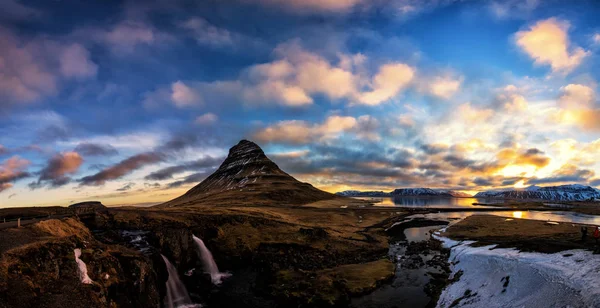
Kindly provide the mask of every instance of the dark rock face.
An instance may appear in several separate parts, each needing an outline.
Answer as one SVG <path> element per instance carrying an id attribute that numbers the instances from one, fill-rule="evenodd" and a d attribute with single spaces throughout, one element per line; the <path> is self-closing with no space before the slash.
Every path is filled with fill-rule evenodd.
<path id="1" fill-rule="evenodd" d="M 106 208 L 101 202 L 97 201 L 85 201 L 87 202 L 82 202 L 70 205 L 69 208 L 78 209 L 88 208 L 99 209 L 104 209 Z"/>
<path id="2" fill-rule="evenodd" d="M 160 207 L 172 207 L 190 205 L 265 205 L 286 206 L 301 205 L 322 200 L 331 199 L 339 197 L 315 188 L 307 183 L 302 183 L 283 171 L 272 161 L 267 157 L 259 146 L 250 141 L 243 140 L 230 149 L 228 156 L 218 169 L 206 179 L 182 196 L 159 206 Z"/>
<path id="3" fill-rule="evenodd" d="M 89 233 L 85 234 L 79 232 L 73 235 L 52 238 L 48 240 L 36 242 L 30 245 L 7 251 L 2 256 L 4 261 L 0 266 L 0 307 L 160 307 L 162 295 L 166 292 L 161 289 L 167 277 L 158 276 L 160 264 L 151 258 L 134 251 L 118 245 L 106 245 L 96 241 Z M 80 281 L 74 251 L 77 247 L 82 253 L 80 259 L 85 262 L 88 274 L 94 283 L 85 285 Z M 69 229 L 58 220 L 52 223 L 66 233 Z M 79 225 L 80 230 L 85 230 L 84 225 Z"/>

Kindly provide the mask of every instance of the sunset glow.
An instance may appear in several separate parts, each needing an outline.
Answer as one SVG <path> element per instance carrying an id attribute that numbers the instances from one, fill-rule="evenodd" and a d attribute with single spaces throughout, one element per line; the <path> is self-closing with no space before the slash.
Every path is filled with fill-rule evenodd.
<path id="1" fill-rule="evenodd" d="M 584 0 L 577 6 L 541 1 L 437 1 L 393 1 L 385 7 L 377 1 L 235 1 L 217 2 L 149 1 L 141 5 L 129 1 L 73 5 L 62 0 L 48 4 L 9 0 L 0 5 L 0 132 L 0 207 L 68 204 L 85 200 L 101 200 L 107 205 L 156 203 L 172 199 L 202 181 L 219 166 L 230 148 L 243 138 L 257 142 L 277 165 L 295 177 L 329 192 L 353 189 L 389 191 L 406 187 L 428 187 L 474 192 L 490 189 L 568 184 L 575 183 L 600 188 L 600 104 L 598 98 L 600 28 L 593 22 L 600 12 L 598 3 Z"/>

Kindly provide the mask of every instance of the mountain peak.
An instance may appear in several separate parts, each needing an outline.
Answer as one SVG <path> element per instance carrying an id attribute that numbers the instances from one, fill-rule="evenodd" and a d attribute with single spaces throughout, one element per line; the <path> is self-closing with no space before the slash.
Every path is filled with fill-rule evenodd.
<path id="1" fill-rule="evenodd" d="M 256 143 L 246 140 L 242 140 L 237 144 L 230 148 L 228 156 L 216 171 L 199 184 L 180 197 L 161 205 L 165 207 L 202 204 L 221 205 L 301 205 L 325 199 L 337 198 L 336 196 L 317 189 L 309 184 L 300 182 L 280 169 L 274 162 L 270 160 Z"/>

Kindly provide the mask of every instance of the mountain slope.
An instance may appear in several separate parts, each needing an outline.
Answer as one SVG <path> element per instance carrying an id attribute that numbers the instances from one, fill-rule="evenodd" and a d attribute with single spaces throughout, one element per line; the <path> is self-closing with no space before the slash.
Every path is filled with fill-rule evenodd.
<path id="1" fill-rule="evenodd" d="M 389 197 L 390 193 L 389 192 L 377 191 L 367 191 L 349 190 L 345 190 L 347 191 L 337 192 L 336 195 L 350 197 Z"/>
<path id="2" fill-rule="evenodd" d="M 320 190 L 307 183 L 300 182 L 282 170 L 266 156 L 260 147 L 254 143 L 247 140 L 243 140 L 229 150 L 229 155 L 217 170 L 202 182 L 178 198 L 157 206 L 158 207 L 172 207 L 196 205 L 237 206 L 296 206 L 329 199 L 344 198 Z"/>
<path id="3" fill-rule="evenodd" d="M 475 195 L 476 198 L 491 198 L 514 199 L 532 199 L 545 200 L 568 201 L 583 201 L 593 199 L 600 199 L 600 190 L 587 186 L 575 184 L 571 185 L 567 185 L 543 187 L 531 186 L 525 189 L 492 190 L 488 191 L 480 192 Z"/>
<path id="4" fill-rule="evenodd" d="M 429 196 L 450 197 L 472 197 L 471 195 L 464 193 L 456 191 L 440 189 L 422 188 L 407 188 L 403 189 L 397 189 L 391 192 L 391 196 Z"/>

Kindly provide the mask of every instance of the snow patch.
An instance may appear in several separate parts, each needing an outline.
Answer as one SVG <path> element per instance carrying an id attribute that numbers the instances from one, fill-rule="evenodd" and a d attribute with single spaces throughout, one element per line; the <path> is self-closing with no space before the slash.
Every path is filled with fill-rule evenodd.
<path id="1" fill-rule="evenodd" d="M 479 247 L 471 247 L 472 241 L 459 242 L 436 235 L 432 235 L 451 248 L 450 262 L 453 276 L 462 271 L 459 279 L 444 289 L 438 302 L 437 307 L 473 307 L 600 307 L 600 259 L 589 251 L 577 250 L 565 251 L 553 254 L 521 252 L 515 249 L 498 248 L 494 245 Z"/>

